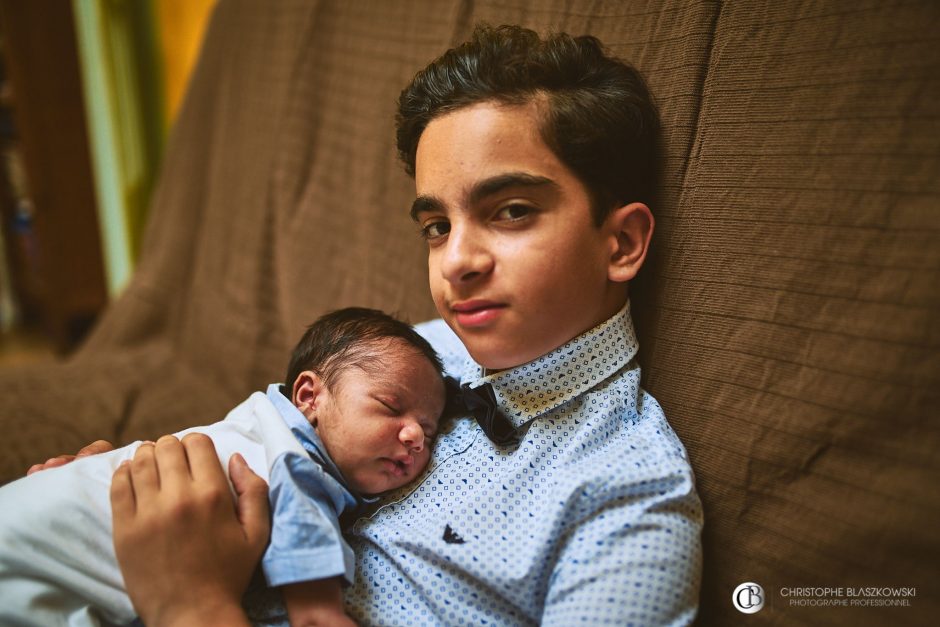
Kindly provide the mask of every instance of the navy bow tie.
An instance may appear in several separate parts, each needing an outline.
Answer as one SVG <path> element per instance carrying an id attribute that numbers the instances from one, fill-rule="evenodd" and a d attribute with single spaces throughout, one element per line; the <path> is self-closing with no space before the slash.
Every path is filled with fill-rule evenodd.
<path id="1" fill-rule="evenodd" d="M 463 410 L 472 414 L 490 440 L 497 444 L 503 445 L 516 441 L 515 427 L 510 420 L 499 411 L 494 390 L 490 384 L 486 383 L 475 388 L 470 388 L 468 384 L 461 385 L 455 392 L 454 400 L 458 410 Z"/>

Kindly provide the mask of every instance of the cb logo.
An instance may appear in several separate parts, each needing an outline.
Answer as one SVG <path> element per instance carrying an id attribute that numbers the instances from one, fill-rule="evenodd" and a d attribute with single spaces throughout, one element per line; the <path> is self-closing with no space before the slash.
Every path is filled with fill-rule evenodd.
<path id="1" fill-rule="evenodd" d="M 764 590 L 759 584 L 751 582 L 747 582 L 741 584 L 735 588 L 732 598 L 733 605 L 739 611 L 746 614 L 752 614 L 761 610 L 764 605 L 765 599 Z"/>

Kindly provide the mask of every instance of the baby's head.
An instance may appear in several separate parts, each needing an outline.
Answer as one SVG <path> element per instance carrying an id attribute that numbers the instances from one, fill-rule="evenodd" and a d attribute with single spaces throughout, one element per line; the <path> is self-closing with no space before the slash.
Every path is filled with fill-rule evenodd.
<path id="1" fill-rule="evenodd" d="M 346 308 L 325 315 L 311 325 L 295 348 L 289 364 L 286 381 L 291 385 L 291 400 L 313 426 L 332 459 L 353 489 L 365 494 L 374 494 L 394 489 L 409 483 L 426 467 L 446 398 L 441 362 L 431 346 L 407 324 L 379 311 L 361 308 Z"/>

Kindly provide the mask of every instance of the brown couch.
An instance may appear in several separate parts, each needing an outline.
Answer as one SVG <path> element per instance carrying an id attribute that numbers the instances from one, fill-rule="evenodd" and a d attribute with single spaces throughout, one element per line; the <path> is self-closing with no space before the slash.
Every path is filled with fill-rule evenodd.
<path id="1" fill-rule="evenodd" d="M 305 324 L 328 309 L 355 304 L 400 312 L 415 322 L 435 315 L 426 287 L 425 250 L 406 214 L 414 189 L 396 160 L 392 123 L 397 93 L 424 63 L 467 36 L 477 20 L 595 35 L 649 76 L 665 125 L 663 185 L 653 255 L 633 291 L 645 385 L 658 399 L 690 452 L 706 514 L 701 624 L 922 624 L 940 613 L 937 579 L 940 540 L 933 526 L 940 518 L 938 407 L 940 403 L 940 202 L 940 12 L 935 2 L 817 2 L 662 0 L 571 2 L 567 0 L 392 1 L 222 0 L 213 17 L 197 71 L 168 148 L 137 275 L 122 297 L 110 307 L 84 347 L 66 365 L 0 372 L 1 480 L 16 477 L 31 463 L 102 437 L 122 442 L 216 419 L 255 388 L 282 376 L 288 349 Z M 910 607 L 830 608 L 790 606 L 787 589 L 807 586 L 917 587 Z M 762 584 L 769 598 L 763 611 L 746 617 L 731 607 L 732 589 L 746 580 Z"/>

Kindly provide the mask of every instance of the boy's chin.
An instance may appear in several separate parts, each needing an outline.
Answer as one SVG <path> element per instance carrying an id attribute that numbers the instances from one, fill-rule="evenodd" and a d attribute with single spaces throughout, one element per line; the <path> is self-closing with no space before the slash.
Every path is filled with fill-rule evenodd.
<path id="1" fill-rule="evenodd" d="M 531 359 L 525 359 L 504 350 L 496 350 L 490 347 L 472 346 L 470 342 L 465 341 L 465 345 L 470 355 L 476 363 L 483 367 L 489 372 L 493 372 L 507 370 L 531 361 Z"/>
<path id="2" fill-rule="evenodd" d="M 447 319 L 447 323 L 458 337 L 474 361 L 489 372 L 507 370 L 535 360 L 548 351 L 540 351 L 540 347 L 531 347 L 527 350 L 522 349 L 517 337 L 506 338 L 504 333 L 502 337 L 490 330 L 469 330 L 461 328 Z"/>

